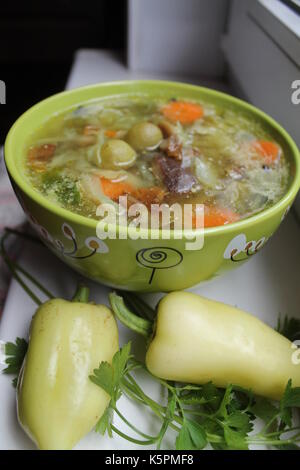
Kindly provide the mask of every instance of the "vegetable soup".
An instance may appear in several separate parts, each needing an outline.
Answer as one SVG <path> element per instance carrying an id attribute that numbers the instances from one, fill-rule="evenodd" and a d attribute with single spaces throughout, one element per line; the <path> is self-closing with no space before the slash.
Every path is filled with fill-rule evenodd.
<path id="1" fill-rule="evenodd" d="M 209 227 L 228 224 L 253 215 L 275 204 L 286 192 L 289 180 L 289 167 L 281 147 L 261 124 L 231 109 L 224 109 L 204 101 L 191 101 L 177 97 L 170 99 L 141 95 L 99 99 L 50 118 L 32 138 L 26 154 L 26 173 L 33 187 L 54 203 L 86 217 L 97 219 L 96 210 L 99 205 L 109 202 L 116 203 L 120 196 L 127 196 L 128 204 L 140 202 L 150 208 L 152 204 L 205 204 L 204 225 Z"/>

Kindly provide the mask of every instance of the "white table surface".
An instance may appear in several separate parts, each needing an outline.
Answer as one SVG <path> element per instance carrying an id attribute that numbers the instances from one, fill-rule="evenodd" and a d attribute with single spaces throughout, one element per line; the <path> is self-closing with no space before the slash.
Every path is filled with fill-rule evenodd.
<path id="1" fill-rule="evenodd" d="M 293 214 L 289 213 L 276 234 L 270 239 L 265 247 L 245 264 L 224 276 L 203 284 L 194 290 L 201 295 L 237 306 L 257 316 L 274 327 L 279 314 L 300 317 L 300 228 Z M 77 275 L 67 267 L 45 248 L 26 242 L 19 262 L 58 296 L 71 297 L 76 283 Z M 133 76 L 120 62 L 113 60 L 112 53 L 97 51 L 79 51 L 67 85 L 68 88 L 104 80 L 129 78 Z M 27 335 L 30 320 L 35 308 L 34 303 L 16 282 L 12 281 L 0 325 L 0 340 L 15 340 L 16 336 L 23 337 Z M 1 405 L 0 422 L 0 449 L 32 449 L 33 445 L 18 426 L 15 411 L 15 395 L 11 383 L 11 378 L 0 374 L 0 401 Z M 101 437 L 95 433 L 91 433 L 78 444 L 78 449 L 134 449 L 138 447 L 126 442 L 119 438 L 110 439 Z M 157 423 L 133 404 L 122 398 L 121 407 L 127 416 L 133 416 L 137 425 L 141 425 L 146 432 L 154 433 Z M 107 288 L 88 281 L 91 291 L 91 296 L 97 303 L 107 303 Z M 143 376 L 142 383 L 153 396 L 160 397 L 160 389 L 151 381 Z M 122 345 L 135 336 L 121 325 L 120 330 L 120 341 Z M 144 352 L 143 341 L 135 337 L 134 350 L 140 358 Z M 160 295 L 146 294 L 146 299 L 154 305 Z M 175 439 L 171 432 L 166 439 L 165 448 L 169 448 Z M 211 86 L 226 89 L 223 84 L 210 82 Z M 200 80 L 196 83 L 209 84 Z"/>

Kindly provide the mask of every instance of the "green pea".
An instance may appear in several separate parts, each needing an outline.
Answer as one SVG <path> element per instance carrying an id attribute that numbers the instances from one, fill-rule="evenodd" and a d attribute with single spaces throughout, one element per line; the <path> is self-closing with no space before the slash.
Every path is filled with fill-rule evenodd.
<path id="1" fill-rule="evenodd" d="M 112 139 L 104 143 L 101 149 L 101 165 L 103 168 L 110 169 L 128 168 L 133 165 L 137 157 L 135 150 L 127 143 L 125 141 L 117 139 Z"/>
<path id="2" fill-rule="evenodd" d="M 128 132 L 126 138 L 127 141 L 135 150 L 140 151 L 150 148 L 156 147 L 160 143 L 163 138 L 162 132 L 159 127 L 149 122 L 141 122 L 134 125 Z"/>

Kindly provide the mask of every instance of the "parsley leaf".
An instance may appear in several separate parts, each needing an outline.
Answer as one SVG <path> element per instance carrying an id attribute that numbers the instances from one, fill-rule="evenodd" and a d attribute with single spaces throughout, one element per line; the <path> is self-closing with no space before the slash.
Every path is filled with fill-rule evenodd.
<path id="1" fill-rule="evenodd" d="M 219 408 L 222 398 L 222 393 L 210 382 L 199 387 L 195 390 L 195 389 L 190 390 L 189 385 L 181 389 L 180 398 L 181 402 L 187 405 L 198 405 L 209 404 L 211 408 L 215 409 L 215 410 Z"/>
<path id="2" fill-rule="evenodd" d="M 267 424 L 271 422 L 278 414 L 280 410 L 267 399 L 260 397 L 258 398 L 257 398 L 255 403 L 251 408 L 252 413 L 263 421 Z"/>
<path id="3" fill-rule="evenodd" d="M 186 422 L 191 439 L 196 449 L 202 449 L 207 446 L 207 441 L 205 429 L 198 423 L 194 421 L 187 419 Z"/>
<path id="4" fill-rule="evenodd" d="M 227 446 L 231 449 L 236 450 L 248 450 L 248 446 L 245 437 L 245 435 L 240 433 L 240 432 L 234 430 L 227 426 L 225 426 L 224 431 L 224 435 Z"/>
<path id="5" fill-rule="evenodd" d="M 5 345 L 4 351 L 7 357 L 5 361 L 7 367 L 3 371 L 4 374 L 12 374 L 16 375 L 12 382 L 15 388 L 17 385 L 18 375 L 19 375 L 26 353 L 28 348 L 28 344 L 26 340 L 22 338 L 17 337 L 15 343 L 7 342 Z"/>
<path id="6" fill-rule="evenodd" d="M 217 410 L 220 406 L 222 399 L 224 391 L 223 391 L 219 389 L 211 382 L 208 383 L 203 385 L 202 388 L 203 397 L 208 401 L 209 401 L 210 408 L 214 409 L 212 410 Z"/>
<path id="7" fill-rule="evenodd" d="M 299 407 L 300 409 L 300 387 L 296 387 L 292 388 L 292 382 L 293 381 L 289 380 L 287 385 L 283 396 L 281 402 L 281 407 L 284 408 L 295 407 Z"/>
<path id="8" fill-rule="evenodd" d="M 203 426 L 198 423 L 194 421 L 189 419 L 185 419 L 183 424 L 178 434 L 176 441 L 176 450 L 200 450 L 207 446 L 207 439 L 205 430 Z"/>
<path id="9" fill-rule="evenodd" d="M 280 417 L 281 421 L 279 429 L 284 430 L 286 426 L 291 427 L 292 425 L 292 407 L 300 407 L 300 387 L 292 388 L 292 382 L 293 381 L 289 380 L 287 385 L 283 396 L 280 402 Z"/>
<path id="10" fill-rule="evenodd" d="M 114 354 L 111 365 L 107 362 L 102 361 L 99 365 L 98 369 L 94 369 L 93 374 L 95 375 L 90 375 L 90 380 L 104 390 L 113 398 L 117 398 L 119 394 L 120 383 L 123 376 L 126 371 L 127 362 L 131 357 L 130 352 L 131 348 L 131 344 L 130 342 Z"/>
<path id="11" fill-rule="evenodd" d="M 188 422 L 184 422 L 180 430 L 176 439 L 176 450 L 195 450 L 195 446 L 192 440 L 187 423 Z"/>
<path id="12" fill-rule="evenodd" d="M 233 386 L 230 384 L 226 387 L 225 392 L 223 398 L 218 411 L 218 416 L 220 416 L 224 418 L 227 418 L 228 414 L 227 407 L 230 403 L 232 399 L 232 394 Z"/>
<path id="13" fill-rule="evenodd" d="M 113 377 L 113 386 L 115 390 L 118 387 L 123 376 L 126 371 L 126 367 L 128 362 L 131 357 L 131 342 L 129 342 L 120 349 L 114 356 L 112 361 Z"/>
<path id="14" fill-rule="evenodd" d="M 108 406 L 102 416 L 98 421 L 95 427 L 95 431 L 102 435 L 104 435 L 107 430 L 109 436 L 111 437 L 112 435 L 111 428 L 111 424 L 113 416 L 113 411 L 110 406 Z"/>
<path id="15" fill-rule="evenodd" d="M 132 357 L 130 353 L 131 349 L 131 344 L 130 342 L 114 354 L 111 365 L 107 362 L 100 363 L 98 369 L 94 369 L 93 374 L 89 376 L 90 380 L 96 385 L 103 389 L 111 398 L 110 402 L 104 413 L 96 425 L 95 430 L 103 435 L 107 431 L 111 438 L 111 425 L 113 417 L 113 413 L 117 401 L 121 395 L 121 382 L 123 377 L 127 371 L 127 364 L 130 358 Z"/>
<path id="16" fill-rule="evenodd" d="M 231 428 L 234 428 L 240 432 L 246 435 L 248 433 L 253 430 L 253 425 L 251 422 L 251 416 L 244 412 L 238 411 L 236 411 L 231 414 L 230 414 L 226 420 L 226 424 Z"/>
<path id="17" fill-rule="evenodd" d="M 103 362 L 99 365 L 99 369 L 94 369 L 94 375 L 90 375 L 90 380 L 95 384 L 102 388 L 106 393 L 112 397 L 113 393 L 114 386 L 113 375 L 113 369 L 111 365 L 107 362 Z"/>

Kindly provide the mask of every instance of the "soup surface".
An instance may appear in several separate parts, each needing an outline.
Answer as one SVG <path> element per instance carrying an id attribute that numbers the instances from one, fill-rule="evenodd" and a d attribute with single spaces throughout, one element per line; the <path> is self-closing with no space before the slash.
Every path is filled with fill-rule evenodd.
<path id="1" fill-rule="evenodd" d="M 250 216 L 276 203 L 286 191 L 289 178 L 289 168 L 281 147 L 258 123 L 232 110 L 220 108 L 210 103 L 191 101 L 177 97 L 170 99 L 139 95 L 97 100 L 51 118 L 32 138 L 26 154 L 26 171 L 29 179 L 35 188 L 47 198 L 60 206 L 84 216 L 97 219 L 96 210 L 99 205 L 109 202 L 116 203 L 120 196 L 127 196 L 128 204 L 141 202 L 149 208 L 153 204 L 204 204 L 204 225 L 208 227 L 228 224 Z"/>

